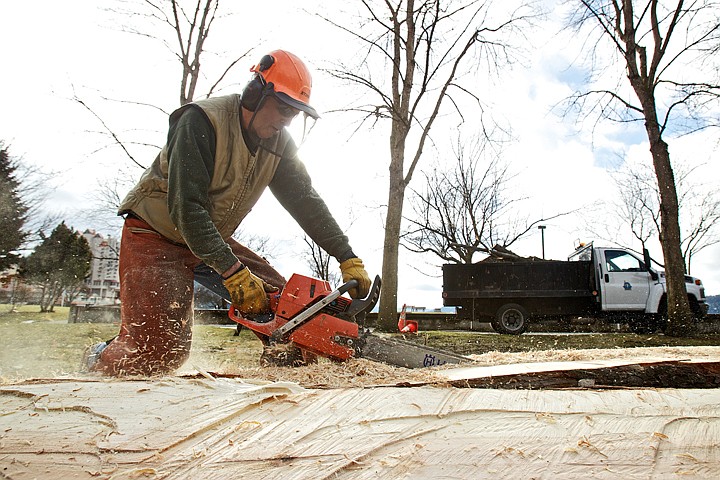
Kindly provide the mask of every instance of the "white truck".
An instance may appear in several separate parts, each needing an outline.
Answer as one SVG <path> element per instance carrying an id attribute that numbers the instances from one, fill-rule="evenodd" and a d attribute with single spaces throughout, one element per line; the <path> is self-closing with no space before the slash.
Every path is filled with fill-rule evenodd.
<path id="1" fill-rule="evenodd" d="M 526 331 L 530 321 L 546 318 L 598 317 L 619 323 L 628 323 L 634 333 L 652 333 L 665 327 L 667 304 L 665 273 L 654 269 L 647 249 L 642 257 L 624 248 L 596 247 L 591 244 L 578 247 L 569 257 L 568 261 L 525 259 L 518 261 L 492 261 L 492 257 L 474 264 L 443 264 L 443 302 L 445 306 L 456 306 L 458 318 L 479 321 L 489 319 L 495 332 L 510 334 L 520 334 Z M 697 277 L 685 276 L 688 297 L 693 314 L 699 319 L 705 316 L 708 310 L 702 283 Z"/>

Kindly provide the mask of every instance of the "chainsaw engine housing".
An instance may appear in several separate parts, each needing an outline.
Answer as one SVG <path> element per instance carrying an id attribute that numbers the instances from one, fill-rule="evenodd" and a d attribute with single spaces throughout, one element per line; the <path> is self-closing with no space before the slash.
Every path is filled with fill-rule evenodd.
<path id="1" fill-rule="evenodd" d="M 285 333 L 288 322 L 298 317 L 319 303 L 325 301 L 331 293 L 335 293 L 329 283 L 323 280 L 294 273 L 280 294 L 271 299 L 271 308 L 275 313 L 269 318 L 255 319 L 241 315 L 234 307 L 230 309 L 229 316 L 232 320 L 250 329 L 261 337 L 264 343 L 292 343 L 300 348 L 322 356 L 337 360 L 346 360 L 354 356 L 359 333 L 358 323 L 337 317 L 347 313 L 352 303 L 351 299 L 339 296 L 329 301 L 317 312 L 295 325 Z M 284 333 L 278 337 L 278 332 Z"/>

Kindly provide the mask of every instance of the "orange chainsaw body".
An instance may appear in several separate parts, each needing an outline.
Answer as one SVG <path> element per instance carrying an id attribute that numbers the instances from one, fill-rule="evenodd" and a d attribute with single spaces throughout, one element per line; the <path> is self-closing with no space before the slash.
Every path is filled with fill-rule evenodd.
<path id="1" fill-rule="evenodd" d="M 298 347 L 318 355 L 336 360 L 346 360 L 354 356 L 356 352 L 354 347 L 359 335 L 359 327 L 357 323 L 336 317 L 348 309 L 352 302 L 349 298 L 340 296 L 279 339 L 277 343 L 292 343 Z M 298 315 L 333 292 L 330 284 L 326 281 L 297 274 L 294 273 L 280 294 L 271 295 L 270 308 L 273 313 L 249 318 L 242 315 L 232 306 L 229 311 L 229 317 L 234 321 L 252 330 L 266 345 L 272 343 L 273 334 Z"/>

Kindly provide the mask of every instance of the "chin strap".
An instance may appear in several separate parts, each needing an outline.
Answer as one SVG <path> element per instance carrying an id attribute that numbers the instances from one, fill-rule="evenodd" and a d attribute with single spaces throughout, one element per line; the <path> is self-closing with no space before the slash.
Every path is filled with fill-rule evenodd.
<path id="1" fill-rule="evenodd" d="M 252 126 L 257 113 L 262 107 L 264 104 L 267 98 L 267 94 L 265 93 L 265 89 L 263 89 L 263 92 L 254 110 L 248 125 L 247 129 L 249 134 L 252 135 Z"/>

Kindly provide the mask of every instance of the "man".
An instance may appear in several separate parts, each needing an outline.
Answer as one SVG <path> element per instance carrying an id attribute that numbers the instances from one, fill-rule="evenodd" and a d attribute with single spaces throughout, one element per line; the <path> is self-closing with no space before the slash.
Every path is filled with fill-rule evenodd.
<path id="1" fill-rule="evenodd" d="M 121 323 L 119 335 L 110 341 L 93 346 L 88 353 L 85 362 L 87 370 L 112 375 L 148 375 L 168 373 L 180 367 L 188 358 L 191 346 L 193 279 L 225 298 L 230 298 L 241 313 L 254 314 L 268 311 L 268 293 L 281 289 L 286 281 L 267 261 L 230 237 L 267 187 L 314 241 L 339 261 L 344 281 L 358 280 L 358 287 L 349 292 L 354 299 L 367 296 L 371 280 L 326 205 L 314 189 L 306 169 L 297 157 L 297 148 L 285 128 L 301 112 L 317 120 L 319 114 L 310 106 L 311 76 L 304 63 L 289 51 L 277 50 L 265 56 L 251 70 L 255 74 L 241 94 L 217 97 L 185 105 L 171 114 L 166 145 L 119 207 L 119 215 L 125 215 L 120 251 Z"/>

